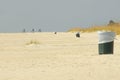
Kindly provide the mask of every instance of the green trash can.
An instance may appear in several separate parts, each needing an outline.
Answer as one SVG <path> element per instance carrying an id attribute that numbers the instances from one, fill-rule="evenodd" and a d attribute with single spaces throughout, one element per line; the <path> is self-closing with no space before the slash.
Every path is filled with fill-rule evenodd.
<path id="1" fill-rule="evenodd" d="M 113 54 L 114 50 L 114 43 L 115 33 L 114 32 L 110 32 L 100 31 L 98 32 L 99 38 L 99 42 L 98 49 L 99 47 L 99 52 L 100 56 L 102 54 Z"/>

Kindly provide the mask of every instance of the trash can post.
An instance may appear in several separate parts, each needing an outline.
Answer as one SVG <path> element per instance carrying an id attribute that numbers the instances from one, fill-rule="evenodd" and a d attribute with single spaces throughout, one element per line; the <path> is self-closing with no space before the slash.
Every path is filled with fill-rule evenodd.
<path id="1" fill-rule="evenodd" d="M 116 33 L 112 32 L 98 31 L 99 38 L 99 42 L 98 46 L 99 50 L 98 49 L 99 53 L 100 54 L 113 54 L 114 52 L 114 42 L 115 34 Z"/>

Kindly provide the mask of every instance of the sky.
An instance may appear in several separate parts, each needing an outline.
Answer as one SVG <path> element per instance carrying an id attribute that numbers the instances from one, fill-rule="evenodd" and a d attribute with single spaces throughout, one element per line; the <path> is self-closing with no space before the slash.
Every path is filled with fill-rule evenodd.
<path id="1" fill-rule="evenodd" d="M 40 28 L 42 32 L 55 32 L 53 31 L 63 32 L 69 30 L 70 28 L 77 27 L 87 27 L 99 25 L 104 25 L 106 24 L 111 20 L 118 22 L 120 22 L 120 0 L 0 0 L 0 32 L 20 32 L 24 29 L 29 32 L 30 31 L 34 28 L 37 32 Z"/>

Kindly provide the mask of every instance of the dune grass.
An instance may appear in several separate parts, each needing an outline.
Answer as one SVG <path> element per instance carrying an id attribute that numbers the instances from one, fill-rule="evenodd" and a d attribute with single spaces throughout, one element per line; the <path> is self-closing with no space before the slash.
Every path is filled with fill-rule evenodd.
<path id="1" fill-rule="evenodd" d="M 98 26 L 86 28 L 73 28 L 67 31 L 70 32 L 90 32 L 103 31 L 111 31 L 116 32 L 117 35 L 120 35 L 120 25 L 111 25 L 113 26 L 108 25 L 106 26 Z"/>
<path id="2" fill-rule="evenodd" d="M 36 40 L 32 40 L 28 42 L 27 41 L 26 45 L 32 45 L 32 44 L 36 45 L 40 44 L 40 42 Z"/>

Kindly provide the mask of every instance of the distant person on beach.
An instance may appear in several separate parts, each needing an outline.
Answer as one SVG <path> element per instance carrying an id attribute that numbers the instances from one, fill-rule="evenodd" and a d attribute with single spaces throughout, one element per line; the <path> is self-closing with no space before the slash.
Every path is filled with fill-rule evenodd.
<path id="1" fill-rule="evenodd" d="M 41 29 L 39 29 L 38 32 L 41 32 Z"/>
<path id="2" fill-rule="evenodd" d="M 26 31 L 24 28 L 23 30 L 24 34 Z"/>
<path id="3" fill-rule="evenodd" d="M 31 32 L 35 32 L 35 30 L 33 28 Z"/>

